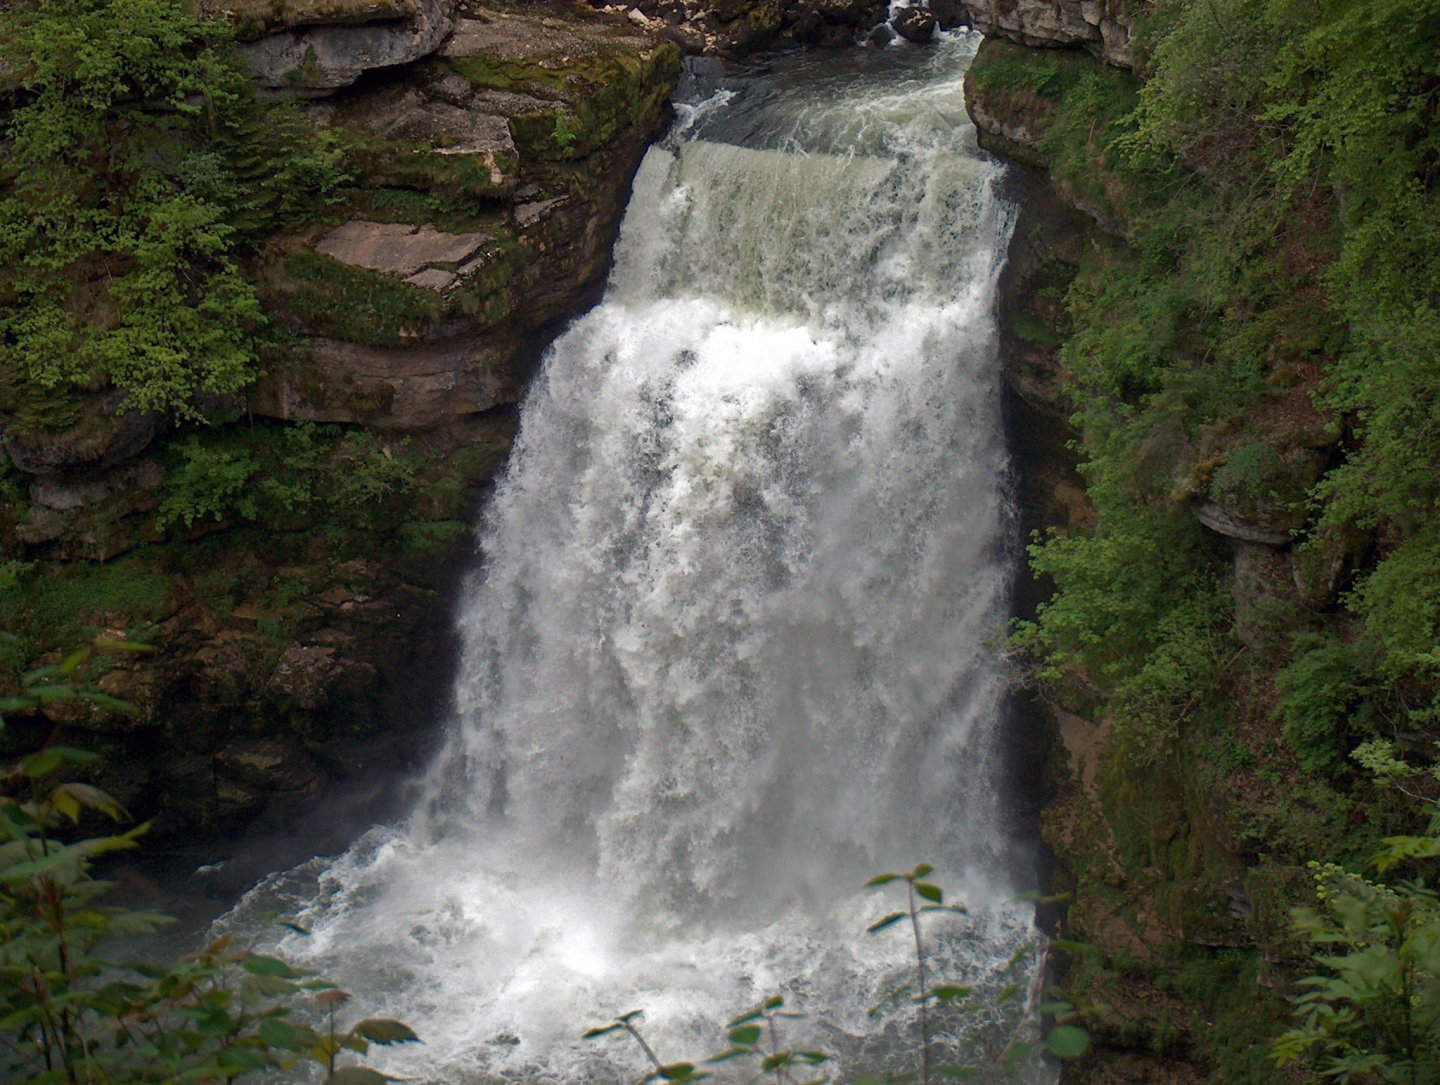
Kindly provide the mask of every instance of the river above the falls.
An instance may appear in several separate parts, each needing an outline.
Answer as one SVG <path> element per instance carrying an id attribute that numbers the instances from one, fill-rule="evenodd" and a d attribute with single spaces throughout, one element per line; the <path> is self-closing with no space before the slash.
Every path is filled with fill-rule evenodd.
<path id="1" fill-rule="evenodd" d="M 1008 678 L 1000 649 L 1015 561 L 993 306 L 1014 210 L 1000 195 L 1001 167 L 977 150 L 961 83 L 978 38 L 952 34 L 930 49 L 786 60 L 729 82 L 692 70 L 672 133 L 649 151 L 636 178 L 605 298 L 554 343 L 528 393 L 511 462 L 479 529 L 483 563 L 461 609 L 465 646 L 448 735 L 408 818 L 368 832 L 347 851 L 269 877 L 218 924 L 253 936 L 271 910 L 294 917 L 310 935 L 266 936 L 270 948 L 352 990 L 367 1015 L 403 1018 L 425 1041 L 381 1058 L 388 1073 L 448 1084 L 636 1081 L 645 1058 L 623 1035 L 582 1041 L 584 1029 L 641 1008 L 645 1037 L 666 1060 L 695 1060 L 724 1048 L 724 1023 L 773 994 L 805 1018 L 787 1024 L 787 1042 L 834 1051 L 843 1076 L 912 1067 L 919 1055 L 904 1000 L 876 1018 L 869 1011 L 910 974 L 914 952 L 903 924 L 870 936 L 865 927 L 904 903 L 896 888 L 863 889 L 870 875 L 927 862 L 968 916 L 930 916 L 932 978 L 975 986 L 986 1008 L 940 1021 L 945 1056 L 990 1066 L 1023 1016 L 1043 948 L 1030 906 L 1012 899 L 1033 884 L 1027 842 L 1002 800 L 1002 728 Z M 1012 1081 L 1051 1080 L 1037 1064 Z"/>

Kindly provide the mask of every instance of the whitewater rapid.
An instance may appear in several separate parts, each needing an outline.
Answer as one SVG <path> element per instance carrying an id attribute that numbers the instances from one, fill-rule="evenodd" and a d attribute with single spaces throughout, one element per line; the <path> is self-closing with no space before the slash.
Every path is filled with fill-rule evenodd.
<path id="1" fill-rule="evenodd" d="M 426 1041 L 383 1064 L 395 1073 L 441 1083 L 637 1080 L 646 1064 L 625 1038 L 582 1042 L 584 1028 L 643 1007 L 645 1035 L 665 1059 L 698 1059 L 723 1047 L 723 1023 L 773 993 L 806 1015 L 791 1038 L 835 1050 L 851 1073 L 914 1064 L 904 1023 L 866 1015 L 912 960 L 903 930 L 864 934 L 900 897 L 860 888 L 871 874 L 927 861 L 971 915 L 935 925 L 935 972 L 946 980 L 1029 989 L 1040 950 L 1031 908 L 1010 899 L 1027 881 L 999 793 L 1010 528 L 993 307 L 1014 209 L 999 195 L 1000 167 L 978 151 L 963 105 L 962 76 L 977 40 L 954 34 L 928 52 L 897 47 L 881 57 L 799 61 L 723 86 L 695 77 L 670 137 L 649 151 L 636 178 L 605 299 L 555 342 L 523 405 L 520 436 L 479 535 L 484 564 L 463 606 L 464 654 L 449 737 L 407 822 L 374 830 L 345 853 L 270 878 L 221 924 L 252 931 L 261 910 L 291 912 L 312 933 L 279 939 L 275 948 L 356 991 L 369 1014 L 404 1018 Z M 1023 998 L 945 1029 L 951 1048 L 993 1053 Z"/>

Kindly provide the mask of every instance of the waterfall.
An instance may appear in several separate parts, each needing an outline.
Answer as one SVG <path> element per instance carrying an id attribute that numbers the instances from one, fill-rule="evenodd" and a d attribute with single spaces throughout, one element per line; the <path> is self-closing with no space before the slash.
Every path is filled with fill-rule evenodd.
<path id="1" fill-rule="evenodd" d="M 992 305 L 1013 211 L 998 195 L 999 167 L 979 153 L 963 105 L 962 76 L 976 40 L 955 34 L 932 50 L 892 49 L 882 56 L 795 61 L 723 88 L 695 86 L 669 138 L 649 151 L 637 175 L 605 299 L 555 342 L 525 402 L 514 454 L 480 530 L 484 565 L 463 606 L 464 656 L 450 736 L 407 823 L 373 830 L 346 853 L 273 877 L 225 921 L 235 926 L 267 907 L 294 911 L 312 932 L 278 947 L 364 996 L 367 1010 L 406 1019 L 427 1042 L 386 1064 L 395 1072 L 448 1083 L 634 1080 L 644 1073 L 640 1053 L 619 1040 L 581 1042 L 582 1029 L 638 1007 L 661 1057 L 697 1059 L 723 1046 L 723 1022 L 773 993 L 807 1015 L 792 1037 L 827 1046 L 868 1070 L 910 1060 L 896 1022 L 886 1032 L 865 1014 L 911 963 L 905 931 L 864 932 L 900 898 L 861 887 L 869 875 L 929 861 L 971 915 L 933 926 L 937 975 L 993 987 L 1033 976 L 1038 950 L 1029 907 L 1014 903 L 1013 841 L 996 794 L 1005 669 L 996 644 L 1007 614 L 1006 484 Z M 995 1044 L 983 1023 L 948 1028 L 951 1043 Z"/>

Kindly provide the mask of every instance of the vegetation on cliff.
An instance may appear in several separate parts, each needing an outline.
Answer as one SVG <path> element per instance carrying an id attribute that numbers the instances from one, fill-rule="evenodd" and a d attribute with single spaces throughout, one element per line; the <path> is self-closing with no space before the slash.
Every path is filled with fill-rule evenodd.
<path id="1" fill-rule="evenodd" d="M 322 776 L 342 771 L 346 746 L 374 739 L 401 686 L 440 664 L 450 647 L 447 607 L 435 603 L 466 557 L 469 519 L 514 430 L 522 372 L 552 322 L 569 315 L 603 274 L 631 170 L 663 120 L 679 52 L 623 19 L 578 11 L 476 7 L 457 20 L 441 57 L 443 34 L 429 34 L 428 56 L 370 48 L 415 28 L 392 5 L 324 4 L 304 17 L 330 26 L 358 66 L 393 65 L 352 87 L 294 82 L 257 88 L 256 49 L 187 0 L 19 0 L 0 25 L 0 626 L 18 635 L 0 646 L 0 681 L 104 631 L 144 639 L 159 650 L 112 667 L 99 680 L 139 715 L 111 718 L 47 705 L 16 722 L 0 742 L 0 755 L 24 755 L 60 723 L 66 740 L 105 752 L 111 788 L 142 815 L 162 804 L 161 831 L 235 824 L 312 792 Z M 453 4 L 427 5 L 448 34 Z M 504 58 L 504 87 L 483 76 Z"/>
<path id="2" fill-rule="evenodd" d="M 313 135 L 289 106 L 259 103 L 254 88 L 227 52 L 224 25 L 199 21 L 176 0 L 88 0 L 79 4 L 40 0 L 9 11 L 0 57 L 19 85 L 6 125 L 7 151 L 0 173 L 0 258 L 9 270 L 0 325 L 10 426 L 52 420 L 73 392 L 110 384 L 124 391 L 130 410 L 159 410 L 186 419 L 203 414 L 202 398 L 232 395 L 255 381 L 264 318 L 254 289 L 237 260 L 286 217 L 323 195 L 341 179 L 334 147 Z"/>
<path id="3" fill-rule="evenodd" d="M 1137 25 L 1135 74 L 1082 58 L 988 42 L 971 74 L 978 114 L 1001 118 L 990 144 L 1045 166 L 1061 191 L 1097 225 L 1074 266 L 1056 333 L 1094 519 L 1092 529 L 1055 532 L 1030 552 L 1055 593 L 1017 633 L 1056 700 L 1109 728 L 1092 798 L 1104 819 L 1074 834 L 1087 799 L 1075 798 L 1064 853 L 1086 901 L 1071 921 L 1104 944 L 1105 966 L 1081 965 L 1103 989 L 1106 968 L 1157 994 L 1150 1007 L 1112 1030 L 1111 1042 L 1173 1056 L 1187 1051 L 1220 1080 L 1266 1080 L 1272 1071 L 1244 1042 L 1279 1030 L 1291 982 L 1312 965 L 1287 916 L 1290 906 L 1314 902 L 1307 861 L 1330 860 L 1361 870 L 1385 835 L 1423 831 L 1436 797 L 1432 778 L 1407 774 L 1409 798 L 1375 767 L 1394 755 L 1431 763 L 1440 733 L 1440 535 L 1436 531 L 1440 368 L 1440 135 L 1434 120 L 1440 97 L 1440 4 L 1410 0 L 1321 4 L 1292 0 L 1160 0 Z M 1329 923 L 1356 921 L 1356 900 L 1382 891 L 1354 892 L 1348 917 L 1305 920 L 1307 936 L 1344 942 Z M 1428 851 L 1409 849 L 1390 876 L 1423 877 Z M 1163 1004 L 1170 994 L 1206 1007 L 1212 1029 Z M 1353 1024 L 1370 1010 L 1342 999 L 1332 1008 Z M 1259 996 L 1270 1010 L 1237 1015 L 1232 1007 Z M 1327 1046 L 1316 1032 L 1288 1054 Z M 1333 1074 L 1382 1071 L 1321 1062 Z"/>

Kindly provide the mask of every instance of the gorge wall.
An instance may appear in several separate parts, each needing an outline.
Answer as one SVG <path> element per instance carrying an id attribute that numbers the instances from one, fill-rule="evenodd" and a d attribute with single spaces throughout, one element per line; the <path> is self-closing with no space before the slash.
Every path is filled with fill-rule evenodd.
<path id="1" fill-rule="evenodd" d="M 1076 999 L 1090 1002 L 1094 1056 L 1066 1067 L 1067 1081 L 1310 1081 L 1298 1064 L 1277 1067 L 1269 1046 L 1291 1023 L 1291 1000 L 1317 966 L 1292 910 L 1324 907 L 1325 871 L 1365 870 L 1381 836 L 1422 831 L 1434 788 L 1391 784 L 1424 776 L 1436 686 L 1411 646 L 1434 643 L 1433 552 L 1421 521 L 1435 496 L 1409 447 L 1426 447 L 1427 407 L 1399 422 L 1390 395 L 1429 397 L 1430 379 L 1405 361 L 1433 313 L 1436 267 L 1404 245 L 1388 256 L 1365 238 L 1375 228 L 1393 239 L 1437 218 L 1424 156 L 1376 158 L 1360 183 L 1360 138 L 1340 133 L 1336 92 L 1396 138 L 1421 139 L 1426 113 L 1372 111 L 1358 54 L 1379 30 L 1335 12 L 1312 22 L 1276 5 L 999 3 L 969 7 L 988 36 L 967 79 L 967 103 L 985 147 L 1017 164 L 1023 210 L 1006 274 L 1007 369 L 1021 454 L 1031 461 L 1022 487 L 1042 605 L 1015 635 L 1050 717 L 1054 741 L 1042 830 L 1058 864 L 1056 888 L 1074 894 L 1058 919 L 1058 977 Z M 1434 30 L 1415 32 L 1416 53 L 1379 77 L 1381 85 L 1436 88 L 1419 59 Z M 1410 195 L 1357 193 L 1387 169 Z M 1390 1050 L 1363 1014 L 1359 1051 Z M 1080 475 L 1065 469 L 1057 432 L 1069 432 Z M 1413 580 L 1402 595 L 1387 586 L 1402 567 Z M 1326 157 L 1296 153 L 1311 138 Z M 1381 373 L 1406 373 L 1387 391 Z"/>
<path id="2" fill-rule="evenodd" d="M 108 755 L 104 784 L 172 841 L 305 810 L 324 782 L 414 758 L 447 693 L 455 579 L 474 558 L 468 518 L 507 448 L 524 379 L 556 326 L 596 297 L 635 163 L 662 125 L 682 50 L 738 57 L 765 47 L 914 39 L 966 22 L 988 34 L 968 81 L 968 105 L 987 149 L 1014 162 L 1023 211 L 1005 276 L 1005 344 L 1028 524 L 1052 535 L 1031 554 L 1044 604 L 1015 635 L 1051 721 L 1044 832 L 1071 902 L 1059 917 L 1056 975 L 1088 1012 L 1096 1055 L 1067 1069 L 1072 1081 L 1290 1081 L 1266 1056 L 1311 957 L 1290 926 L 1290 908 L 1313 901 L 1314 861 L 1362 867 L 1378 837 L 1417 829 L 1436 787 L 1398 758 L 1428 764 L 1434 732 L 1440 553 L 1434 472 L 1436 250 L 1433 29 L 1339 10 L 1308 20 L 1295 4 L 1100 0 L 936 0 L 883 26 L 874 0 L 647 0 L 628 8 L 457 6 L 447 0 L 207 0 L 205 11 L 232 21 L 259 103 L 174 176 L 201 193 L 221 158 L 231 180 L 265 179 L 231 209 L 239 273 L 255 297 L 255 380 L 139 410 L 103 368 L 61 375 L 16 361 L 45 322 L 5 323 L 1 381 L 0 662 L 14 677 L 98 636 L 147 644 L 147 654 L 104 656 L 89 677 L 139 714 L 60 702 L 6 720 L 5 758 L 55 738 Z M 64 265 L 63 283 L 9 291 L 37 306 L 56 292 L 86 326 L 125 332 L 105 287 L 144 255 L 98 251 Z M 6 53 L 0 81 L 7 121 L 41 98 L 44 66 Z M 1405 787 L 1384 786 L 1350 756 L 1358 745 Z M 123 132 L 138 112 L 123 94 L 106 122 Z M 24 253 L 0 230 L 0 250 L 18 267 Z"/>
<path id="3" fill-rule="evenodd" d="M 107 755 L 101 781 L 164 838 L 226 830 L 305 809 L 327 782 L 416 761 L 450 691 L 456 578 L 474 561 L 469 522 L 484 484 L 504 459 L 526 375 L 555 329 L 598 294 L 635 165 L 666 122 L 680 51 L 628 18 L 559 5 L 457 12 L 453 1 L 285 3 L 211 3 L 204 8 L 237 24 L 240 67 L 263 88 L 249 125 L 225 151 L 264 180 L 257 197 L 296 204 L 243 252 L 242 271 L 264 309 L 265 331 L 255 380 L 234 395 L 205 395 L 179 410 L 137 410 L 102 374 L 59 389 L 19 378 L 12 355 L 0 404 L 6 502 L 0 518 L 0 627 L 9 668 L 43 666 L 97 637 L 144 643 L 147 653 L 97 656 L 87 673 L 100 689 L 139 711 L 53 703 L 41 715 L 10 715 L 0 743 L 8 756 L 54 738 Z M 280 175 L 266 157 L 277 130 L 301 147 L 294 175 Z M 6 108 L 20 111 L 33 97 L 20 62 Z M 330 171 L 322 192 L 300 173 Z"/>

